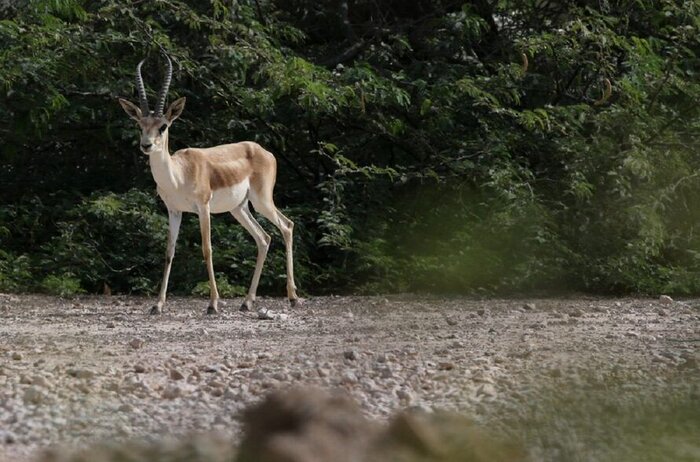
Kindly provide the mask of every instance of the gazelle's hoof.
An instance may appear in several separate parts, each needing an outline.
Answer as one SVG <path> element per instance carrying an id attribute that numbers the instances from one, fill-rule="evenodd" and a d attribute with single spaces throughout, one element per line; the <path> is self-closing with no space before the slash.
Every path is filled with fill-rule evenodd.
<path id="1" fill-rule="evenodd" d="M 289 299 L 290 306 L 293 308 L 295 307 L 299 307 L 303 306 L 304 302 L 304 300 L 300 298 L 297 298 L 293 299 Z"/>
<path id="2" fill-rule="evenodd" d="M 162 314 L 162 308 L 157 305 L 156 305 L 152 307 L 149 313 L 151 315 L 157 315 Z"/>
<path id="3" fill-rule="evenodd" d="M 219 312 L 218 308 L 214 307 L 215 306 L 210 305 L 207 310 L 207 315 L 209 315 L 218 314 Z"/>
<path id="4" fill-rule="evenodd" d="M 252 304 L 251 302 L 243 302 L 239 309 L 240 312 L 246 312 L 250 311 Z"/>

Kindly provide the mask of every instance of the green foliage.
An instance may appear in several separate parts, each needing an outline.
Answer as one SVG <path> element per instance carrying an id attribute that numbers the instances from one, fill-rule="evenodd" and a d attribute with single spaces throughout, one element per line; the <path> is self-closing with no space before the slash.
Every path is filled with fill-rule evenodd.
<path id="1" fill-rule="evenodd" d="M 41 286 L 42 291 L 46 292 L 46 293 L 63 297 L 77 294 L 84 293 L 80 281 L 74 275 L 67 273 L 60 275 L 49 275 L 42 281 Z"/>
<path id="2" fill-rule="evenodd" d="M 0 250 L 0 292 L 17 292 L 25 290 L 32 287 L 32 274 L 29 259 L 26 255 L 16 256 Z"/>
<path id="3" fill-rule="evenodd" d="M 151 53 L 143 72 L 152 95 L 158 90 L 160 71 L 155 58 L 162 46 L 173 57 L 175 72 L 170 98 L 188 96 L 187 110 L 172 128 L 171 147 L 203 146 L 248 139 L 257 140 L 278 157 L 277 201 L 295 221 L 298 286 L 315 292 L 353 290 L 493 291 L 563 288 L 601 292 L 700 292 L 700 233 L 696 232 L 700 191 L 697 134 L 700 124 L 700 22 L 700 2 L 471 2 L 463 5 L 419 0 L 410 2 L 353 0 L 343 10 L 333 1 L 146 2 L 35 0 L 4 7 L 0 28 L 0 162 L 1 290 L 38 290 L 47 276 L 73 275 L 85 291 L 154 292 L 161 274 L 167 215 L 152 193 L 153 183 L 145 157 L 138 153 L 136 131 L 114 100 L 118 96 L 134 97 L 133 74 L 137 61 Z M 236 292 L 249 281 L 256 253 L 252 239 L 231 220 L 214 219 L 215 265 Z M 196 222 L 185 220 L 171 287 L 186 291 L 205 280 Z M 260 289 L 278 292 L 284 285 L 284 254 L 274 243 Z M 609 99 L 602 99 L 606 78 L 613 86 Z"/>
<path id="4" fill-rule="evenodd" d="M 217 289 L 221 297 L 233 297 L 242 296 L 247 293 L 247 289 L 240 285 L 233 285 L 224 277 L 219 276 L 216 280 Z M 192 290 L 192 295 L 209 296 L 210 292 L 209 280 L 198 283 Z"/>

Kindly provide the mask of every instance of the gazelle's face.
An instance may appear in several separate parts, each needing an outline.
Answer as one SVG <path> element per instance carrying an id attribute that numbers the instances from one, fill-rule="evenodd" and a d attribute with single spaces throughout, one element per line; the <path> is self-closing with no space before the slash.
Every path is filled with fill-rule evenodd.
<path id="1" fill-rule="evenodd" d="M 183 112 L 186 98 L 182 97 L 171 104 L 165 114 L 160 116 L 151 113 L 144 117 L 140 108 L 128 101 L 120 98 L 119 101 L 126 113 L 137 122 L 141 130 L 140 143 L 140 148 L 143 153 L 149 155 L 155 152 L 160 152 L 163 148 L 167 139 L 168 130 L 173 121 Z"/>
<path id="2" fill-rule="evenodd" d="M 141 127 L 140 148 L 144 154 L 149 154 L 154 151 L 159 151 L 163 148 L 164 142 L 167 138 L 168 129 L 170 124 L 164 117 L 159 117 L 150 116 L 141 118 L 138 122 L 140 129 Z"/>

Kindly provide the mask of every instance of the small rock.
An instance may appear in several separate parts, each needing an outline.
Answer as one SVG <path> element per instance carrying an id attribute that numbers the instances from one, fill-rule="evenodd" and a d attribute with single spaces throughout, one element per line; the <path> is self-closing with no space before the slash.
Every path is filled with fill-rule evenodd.
<path id="1" fill-rule="evenodd" d="M 379 371 L 380 377 L 385 379 L 392 378 L 394 375 L 392 369 L 389 367 L 383 367 L 379 369 Z"/>
<path id="2" fill-rule="evenodd" d="M 96 375 L 95 372 L 89 369 L 68 369 L 67 374 L 73 377 L 80 379 L 90 379 L 94 377 Z"/>
<path id="3" fill-rule="evenodd" d="M 282 313 L 277 313 L 273 311 L 266 308 L 260 308 L 257 313 L 258 319 L 263 320 L 277 320 L 284 321 L 288 319 L 288 314 Z"/>
<path id="4" fill-rule="evenodd" d="M 123 403 L 118 409 L 118 411 L 127 413 L 131 413 L 134 412 L 135 409 L 131 404 L 127 403 Z"/>
<path id="5" fill-rule="evenodd" d="M 136 364 L 134 367 L 134 371 L 137 373 L 144 373 L 146 370 L 145 366 L 144 366 L 141 364 Z"/>
<path id="6" fill-rule="evenodd" d="M 488 383 L 484 383 L 477 388 L 476 395 L 477 397 L 482 396 L 489 398 L 487 397 L 495 397 L 497 393 L 495 388 L 493 384 Z"/>
<path id="7" fill-rule="evenodd" d="M 455 368 L 455 364 L 451 362 L 445 361 L 447 362 L 439 362 L 438 365 L 438 369 L 441 370 L 452 370 Z"/>
<path id="8" fill-rule="evenodd" d="M 14 352 L 12 355 L 12 359 L 16 361 L 19 361 L 23 359 L 23 355 L 22 354 L 18 352 Z"/>
<path id="9" fill-rule="evenodd" d="M 522 308 L 527 311 L 532 311 L 536 309 L 536 304 L 534 303 L 525 303 Z"/>
<path id="10" fill-rule="evenodd" d="M 42 402 L 44 398 L 44 394 L 38 387 L 34 386 L 30 386 L 30 387 L 26 389 L 23 398 L 25 403 L 32 404 L 38 404 Z"/>
<path id="11" fill-rule="evenodd" d="M 358 358 L 358 354 L 356 350 L 352 349 L 350 350 L 346 350 L 344 353 L 345 360 L 346 359 L 354 361 Z"/>
<path id="12" fill-rule="evenodd" d="M 142 348 L 145 342 L 144 341 L 144 340 L 137 338 L 133 338 L 133 339 L 129 341 L 129 346 L 134 349 L 138 349 Z"/>
<path id="13" fill-rule="evenodd" d="M 341 383 L 351 385 L 355 384 L 359 381 L 357 377 L 354 373 L 350 371 L 345 371 L 347 372 L 344 372 L 341 378 Z"/>
<path id="14" fill-rule="evenodd" d="M 272 378 L 281 382 L 285 382 L 289 380 L 289 376 L 285 373 L 280 371 L 276 372 L 272 375 Z"/>
<path id="15" fill-rule="evenodd" d="M 258 319 L 263 320 L 271 320 L 273 319 L 272 314 L 267 308 L 260 308 L 257 313 Z"/>
<path id="16" fill-rule="evenodd" d="M 166 387 L 162 394 L 163 398 L 171 400 L 180 397 L 183 393 L 181 388 L 175 385 L 170 384 Z"/>
<path id="17" fill-rule="evenodd" d="M 116 324 L 115 323 L 110 321 L 106 325 L 106 327 L 111 329 L 116 327 Z"/>
<path id="18" fill-rule="evenodd" d="M 582 317 L 584 314 L 584 312 L 580 309 L 576 309 L 569 313 L 569 316 L 579 318 L 577 317 Z"/>
<path id="19" fill-rule="evenodd" d="M 210 394 L 215 397 L 220 397 L 224 395 L 224 389 L 219 387 L 216 387 L 211 389 Z"/>
<path id="20" fill-rule="evenodd" d="M 401 400 L 402 404 L 405 405 L 409 405 L 415 401 L 415 399 L 413 395 L 409 390 L 403 389 L 397 389 L 396 392 L 397 397 Z"/>
<path id="21" fill-rule="evenodd" d="M 661 295 L 659 298 L 659 302 L 664 305 L 668 306 L 673 304 L 674 301 L 670 296 L 666 295 Z"/>
<path id="22" fill-rule="evenodd" d="M 169 374 L 170 379 L 173 380 L 177 381 L 185 379 L 184 378 L 184 376 L 179 370 L 175 369 L 170 369 Z"/>
<path id="23" fill-rule="evenodd" d="M 211 365 L 207 365 L 202 368 L 203 371 L 209 373 L 215 373 L 223 371 L 227 370 L 226 369 L 222 364 L 209 364 Z"/>
<path id="24" fill-rule="evenodd" d="M 34 376 L 31 378 L 32 384 L 39 386 L 39 387 L 48 388 L 52 385 L 51 384 L 45 377 L 37 375 L 38 376 Z"/>
<path id="25" fill-rule="evenodd" d="M 485 309 L 481 308 L 479 309 L 477 309 L 476 313 L 480 316 L 481 316 L 485 315 L 486 311 Z"/>
<path id="26" fill-rule="evenodd" d="M 0 430 L 0 444 L 4 443 L 5 444 L 14 444 L 17 440 L 17 439 L 14 433 L 10 432 L 11 431 Z"/>

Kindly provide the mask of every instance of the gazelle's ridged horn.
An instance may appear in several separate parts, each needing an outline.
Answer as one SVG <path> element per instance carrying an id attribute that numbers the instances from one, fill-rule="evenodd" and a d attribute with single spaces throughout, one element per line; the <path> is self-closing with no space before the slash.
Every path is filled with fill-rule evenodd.
<path id="1" fill-rule="evenodd" d="M 141 68 L 146 59 L 145 57 L 138 65 L 136 71 L 136 85 L 139 97 L 141 109 L 143 116 L 149 116 L 149 109 L 146 92 L 143 80 L 141 73 Z"/>
<path id="2" fill-rule="evenodd" d="M 162 116 L 164 109 L 168 91 L 171 82 L 172 74 L 172 63 L 170 59 L 167 54 L 163 53 L 167 61 L 167 70 L 164 78 L 163 85 L 159 94 L 155 114 L 157 116 Z"/>

